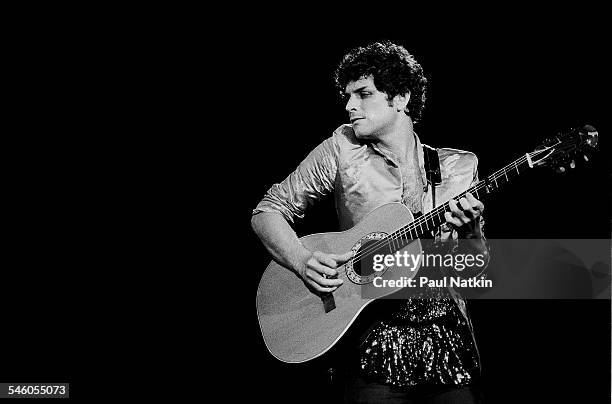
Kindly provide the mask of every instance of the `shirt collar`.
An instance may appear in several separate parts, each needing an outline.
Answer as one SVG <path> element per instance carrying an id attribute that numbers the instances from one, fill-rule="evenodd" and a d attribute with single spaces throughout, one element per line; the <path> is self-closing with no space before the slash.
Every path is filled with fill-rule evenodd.
<path id="1" fill-rule="evenodd" d="M 419 166 L 422 182 L 422 183 L 426 188 L 427 181 L 425 169 L 424 164 L 424 156 L 423 145 L 420 140 L 417 134 L 413 131 L 415 141 L 415 145 L 417 152 L 417 161 Z M 397 167 L 399 167 L 399 160 L 395 154 L 389 150 L 382 148 L 378 147 L 375 143 L 371 143 L 372 148 L 377 152 L 387 159 Z"/>

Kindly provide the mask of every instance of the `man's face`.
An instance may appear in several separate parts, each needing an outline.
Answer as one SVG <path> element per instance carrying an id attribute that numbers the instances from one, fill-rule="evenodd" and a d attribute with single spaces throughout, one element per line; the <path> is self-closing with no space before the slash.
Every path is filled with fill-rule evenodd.
<path id="1" fill-rule="evenodd" d="M 377 90 L 374 84 L 371 76 L 347 83 L 345 92 L 348 98 L 345 108 L 349 114 L 349 118 L 353 127 L 355 133 L 358 138 L 371 139 L 378 138 L 386 134 L 392 130 L 400 114 L 394 106 L 390 105 L 386 94 Z"/>

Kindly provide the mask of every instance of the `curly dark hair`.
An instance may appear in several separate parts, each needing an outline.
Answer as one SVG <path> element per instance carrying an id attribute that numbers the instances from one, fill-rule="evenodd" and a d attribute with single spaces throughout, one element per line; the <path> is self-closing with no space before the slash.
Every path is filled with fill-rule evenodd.
<path id="1" fill-rule="evenodd" d="M 374 84 L 378 90 L 387 94 L 387 98 L 390 102 L 397 95 L 403 95 L 410 91 L 410 97 L 407 113 L 415 123 L 421 119 L 426 98 L 426 90 L 427 80 L 420 65 L 405 48 L 389 41 L 373 42 L 365 47 L 355 48 L 346 54 L 336 69 L 334 77 L 337 89 L 343 97 L 348 83 L 372 75 Z"/>

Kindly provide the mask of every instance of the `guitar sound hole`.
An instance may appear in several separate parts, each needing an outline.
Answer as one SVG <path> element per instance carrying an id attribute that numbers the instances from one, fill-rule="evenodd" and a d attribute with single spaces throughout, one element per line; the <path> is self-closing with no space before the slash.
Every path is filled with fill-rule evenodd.
<path id="1" fill-rule="evenodd" d="M 354 271 L 360 276 L 365 277 L 374 274 L 374 256 L 380 254 L 384 255 L 391 254 L 391 251 L 389 247 L 385 242 L 383 246 L 375 247 L 380 244 L 380 240 L 364 240 L 358 252 L 359 255 L 361 255 L 360 259 L 354 262 L 353 267 Z M 383 264 L 383 261 L 379 260 L 378 259 L 377 264 Z"/>

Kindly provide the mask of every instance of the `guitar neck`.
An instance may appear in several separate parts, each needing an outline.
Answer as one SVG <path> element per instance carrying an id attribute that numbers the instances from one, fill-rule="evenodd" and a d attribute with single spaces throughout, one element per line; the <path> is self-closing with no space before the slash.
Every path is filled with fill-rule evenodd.
<path id="1" fill-rule="evenodd" d="M 522 173 L 532 166 L 529 155 L 525 155 L 515 160 L 501 169 L 481 180 L 465 191 L 455 196 L 453 199 L 458 200 L 463 197 L 469 192 L 473 194 L 477 199 L 482 200 L 489 194 L 495 191 L 502 185 L 508 182 Z M 394 233 L 393 238 L 406 241 L 402 246 L 407 244 L 412 240 L 425 236 L 435 230 L 447 220 L 444 217 L 445 212 L 451 212 L 448 201 L 430 211 L 417 218 L 412 222 Z"/>

